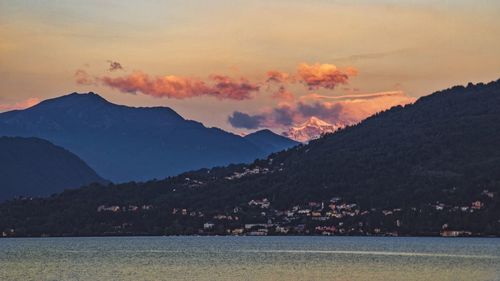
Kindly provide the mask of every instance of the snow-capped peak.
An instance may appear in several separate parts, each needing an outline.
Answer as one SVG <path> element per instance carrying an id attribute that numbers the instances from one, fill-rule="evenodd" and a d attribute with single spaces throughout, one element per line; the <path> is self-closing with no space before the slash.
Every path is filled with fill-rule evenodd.
<path id="1" fill-rule="evenodd" d="M 335 124 L 331 124 L 325 121 L 313 116 L 303 123 L 296 126 L 289 128 L 288 132 L 284 132 L 283 135 L 294 140 L 301 142 L 306 142 L 310 140 L 318 138 L 322 135 L 326 133 L 330 133 L 335 131 L 345 126 L 339 123 Z"/>

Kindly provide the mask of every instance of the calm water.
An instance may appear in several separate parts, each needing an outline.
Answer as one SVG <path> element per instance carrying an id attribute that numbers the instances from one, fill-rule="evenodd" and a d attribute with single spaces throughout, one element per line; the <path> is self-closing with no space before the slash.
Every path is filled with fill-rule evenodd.
<path id="1" fill-rule="evenodd" d="M 186 280 L 463 280 L 500 280 L 500 239 L 388 238 L 344 237 L 133 237 L 128 238 L 54 238 L 32 239 L 0 239 L 0 280 Z"/>

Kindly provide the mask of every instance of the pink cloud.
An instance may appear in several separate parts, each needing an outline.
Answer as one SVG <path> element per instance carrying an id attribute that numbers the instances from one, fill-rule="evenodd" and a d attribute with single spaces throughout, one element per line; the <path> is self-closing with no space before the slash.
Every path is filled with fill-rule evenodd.
<path id="1" fill-rule="evenodd" d="M 180 99 L 189 98 L 200 96 L 212 96 L 221 99 L 228 99 L 239 100 L 250 99 L 253 92 L 259 91 L 259 86 L 251 83 L 245 78 L 235 79 L 221 75 L 214 75 L 206 82 L 202 80 L 174 75 L 153 77 L 137 70 L 131 74 L 120 77 L 114 77 L 104 76 L 98 79 L 107 86 L 125 93 L 140 93 L 156 97 L 163 97 Z"/>
<path id="2" fill-rule="evenodd" d="M 282 83 L 287 82 L 294 79 L 291 75 L 287 73 L 274 70 L 271 70 L 266 73 L 267 79 L 266 81 L 269 82 L 273 82 Z"/>
<path id="3" fill-rule="evenodd" d="M 41 101 L 37 98 L 33 98 L 32 96 L 32 98 L 12 104 L 0 104 L 0 111 L 5 111 L 16 110 L 25 109 L 33 106 L 39 103 Z"/>
<path id="4" fill-rule="evenodd" d="M 343 70 L 338 69 L 335 65 L 329 64 L 320 64 L 318 63 L 310 65 L 305 63 L 303 63 L 298 66 L 297 75 L 301 82 L 309 88 L 310 90 L 314 90 L 322 88 L 329 89 L 333 89 L 337 86 L 343 84 L 347 84 L 350 78 L 351 77 L 357 75 L 357 69 L 350 67 Z"/>

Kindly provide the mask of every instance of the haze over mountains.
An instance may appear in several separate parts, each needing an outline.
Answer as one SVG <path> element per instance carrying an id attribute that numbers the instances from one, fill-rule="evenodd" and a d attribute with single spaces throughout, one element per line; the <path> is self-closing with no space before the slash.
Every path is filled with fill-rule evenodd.
<path id="1" fill-rule="evenodd" d="M 94 93 L 80 94 L 74 93 L 62 97 L 46 100 L 31 108 L 7 112 L 0 114 L 0 136 L 40 137 L 69 150 L 80 157 L 103 177 L 116 182 L 139 180 L 160 179 L 189 170 L 230 164 L 250 162 L 258 158 L 265 157 L 269 153 L 287 148 L 297 144 L 291 141 L 287 142 L 281 137 L 269 132 L 265 134 L 268 139 L 249 137 L 249 139 L 229 133 L 217 128 L 208 128 L 197 122 L 185 119 L 168 107 L 137 108 L 113 104 Z M 274 146 L 273 139 L 278 141 Z"/>
<path id="2" fill-rule="evenodd" d="M 107 182 L 101 178 L 93 170 L 74 154 L 60 147 L 55 146 L 47 141 L 35 138 L 5 137 L 0 137 L 0 202 L 7 199 L 11 199 L 17 196 L 46 196 L 56 193 L 61 192 L 65 189 L 76 188 L 96 182 L 99 183 Z"/>
<path id="3" fill-rule="evenodd" d="M 420 98 L 415 104 L 395 107 L 371 117 L 357 125 L 348 127 L 300 146 L 274 154 L 250 164 L 198 170 L 160 181 L 104 186 L 98 185 L 62 193 L 57 197 L 26 202 L 16 201 L 0 205 L 0 229 L 14 227 L 19 230 L 15 235 L 24 236 L 47 234 L 51 235 L 196 234 L 204 231 L 204 223 L 214 222 L 222 235 L 243 227 L 245 223 L 260 223 L 271 230 L 287 228 L 304 233 L 314 233 L 318 227 L 327 227 L 333 231 L 343 228 L 340 234 L 375 235 L 382 233 L 401 235 L 438 235 L 444 229 L 457 230 L 476 235 L 500 235 L 500 141 L 500 80 L 490 83 L 455 87 Z M 147 206 L 147 210 L 128 212 L 101 211 L 100 206 Z M 317 215 L 304 215 L 298 211 L 297 205 L 305 211 L 317 206 Z M 328 205 L 350 206 L 336 214 L 338 207 Z M 238 216 L 239 220 L 228 220 L 229 216 Z M 37 221 L 36 225 L 27 222 L 27 218 Z M 49 217 L 55 219 L 47 223 Z"/>

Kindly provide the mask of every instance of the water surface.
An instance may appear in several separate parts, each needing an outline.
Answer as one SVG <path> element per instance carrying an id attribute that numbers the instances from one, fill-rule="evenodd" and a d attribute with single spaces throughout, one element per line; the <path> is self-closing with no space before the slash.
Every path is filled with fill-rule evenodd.
<path id="1" fill-rule="evenodd" d="M 110 237 L 106 238 L 49 238 L 27 239 L 0 239 L 0 280 L 147 280 L 335 280 L 500 280 L 500 239 L 476 238 L 394 238 L 372 237 Z"/>

